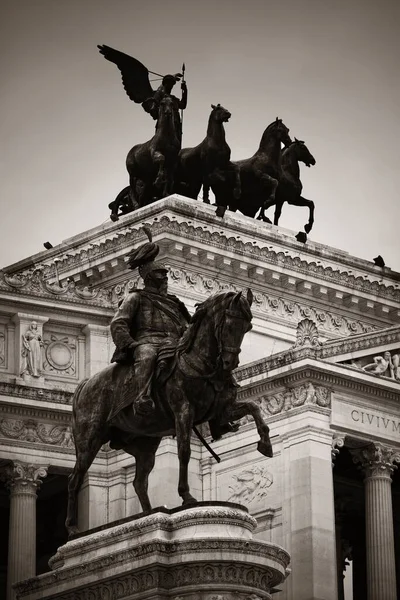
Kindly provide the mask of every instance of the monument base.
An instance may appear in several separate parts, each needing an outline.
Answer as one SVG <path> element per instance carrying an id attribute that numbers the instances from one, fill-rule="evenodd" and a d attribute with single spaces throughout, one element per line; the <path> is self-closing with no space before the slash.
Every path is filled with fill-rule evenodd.
<path id="1" fill-rule="evenodd" d="M 191 507 L 174 509 L 158 508 L 145 516 L 141 515 L 113 523 L 79 535 L 61 547 L 50 561 L 51 572 L 16 584 L 17 596 L 20 600 L 165 600 L 269 600 L 275 587 L 283 582 L 287 576 L 290 557 L 286 551 L 277 545 L 252 539 L 257 522 L 245 508 L 235 504 L 215 502 L 202 502 Z"/>

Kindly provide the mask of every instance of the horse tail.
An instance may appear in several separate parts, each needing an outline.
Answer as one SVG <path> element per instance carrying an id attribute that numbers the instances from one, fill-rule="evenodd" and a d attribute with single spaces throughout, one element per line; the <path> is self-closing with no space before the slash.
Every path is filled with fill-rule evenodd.
<path id="1" fill-rule="evenodd" d="M 72 400 L 72 412 L 73 422 L 75 422 L 76 413 L 76 409 L 77 403 L 79 399 L 80 394 L 83 388 L 89 379 L 90 378 L 85 378 L 80 382 L 75 390 Z"/>

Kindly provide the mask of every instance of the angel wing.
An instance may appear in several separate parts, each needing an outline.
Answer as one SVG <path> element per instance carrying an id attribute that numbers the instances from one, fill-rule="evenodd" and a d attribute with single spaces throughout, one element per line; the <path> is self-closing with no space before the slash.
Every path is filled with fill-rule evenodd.
<path id="1" fill-rule="evenodd" d="M 109 61 L 117 65 L 122 75 L 122 82 L 125 90 L 129 98 L 136 103 L 141 103 L 145 100 L 153 95 L 154 91 L 149 82 L 149 71 L 140 61 L 124 53 L 105 45 L 98 45 L 99 52 Z"/>

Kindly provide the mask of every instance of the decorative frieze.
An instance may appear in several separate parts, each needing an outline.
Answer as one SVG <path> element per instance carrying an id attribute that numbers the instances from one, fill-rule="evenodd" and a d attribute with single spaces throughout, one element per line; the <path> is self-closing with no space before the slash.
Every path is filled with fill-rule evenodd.
<path id="1" fill-rule="evenodd" d="M 353 353 L 375 347 L 380 347 L 399 342 L 399 348 L 400 346 L 400 326 L 396 326 L 380 330 L 368 332 L 368 335 L 359 335 L 338 340 L 332 340 L 325 342 L 321 348 L 320 353 L 320 358 L 327 358 L 343 354 Z"/>
<path id="2" fill-rule="evenodd" d="M 233 484 L 229 486 L 230 495 L 227 501 L 241 504 L 245 506 L 249 506 L 254 503 L 263 500 L 268 494 L 267 490 L 273 483 L 273 476 L 266 467 L 256 465 L 243 470 L 237 474 L 232 474 Z"/>
<path id="3" fill-rule="evenodd" d="M 331 390 L 323 386 L 318 386 L 310 382 L 295 388 L 288 388 L 283 391 L 273 395 L 263 396 L 258 398 L 262 410 L 266 417 L 284 412 L 305 405 L 314 405 L 326 408 L 331 408 Z"/>
<path id="4" fill-rule="evenodd" d="M 112 307 L 110 291 L 102 288 L 90 289 L 86 287 L 79 288 L 73 281 L 69 281 L 60 285 L 56 283 L 50 283 L 45 279 L 43 269 L 38 269 L 8 275 L 4 271 L 0 271 L 0 291 L 11 292 L 18 295 L 33 296 L 52 300 L 59 299 L 69 302 L 83 304 L 108 308 Z"/>
<path id="5" fill-rule="evenodd" d="M 0 381 L 0 394 L 9 397 L 16 397 L 26 399 L 38 400 L 61 404 L 72 404 L 73 391 L 58 389 L 36 388 L 24 385 L 20 385 L 8 382 Z"/>
<path id="6" fill-rule="evenodd" d="M 6 438 L 28 442 L 41 443 L 69 448 L 73 448 L 74 444 L 71 427 L 62 425 L 49 425 L 29 419 L 25 420 L 4 419 L 4 418 L 0 420 L 0 435 Z"/>

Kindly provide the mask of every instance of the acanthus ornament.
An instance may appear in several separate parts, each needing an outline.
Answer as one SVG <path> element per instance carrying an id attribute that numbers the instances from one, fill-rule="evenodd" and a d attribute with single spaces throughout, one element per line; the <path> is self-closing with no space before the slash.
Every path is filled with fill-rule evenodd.
<path id="1" fill-rule="evenodd" d="M 332 448 L 331 452 L 332 456 L 332 461 L 333 465 L 336 458 L 340 451 L 340 449 L 344 447 L 346 435 L 335 432 L 333 435 L 332 442 Z"/>
<path id="2" fill-rule="evenodd" d="M 330 408 L 331 404 L 331 390 L 323 386 L 314 385 L 312 382 L 293 388 L 288 388 L 271 396 L 263 396 L 258 399 L 265 417 L 278 414 L 305 405 L 316 405 L 325 408 Z"/>
<path id="3" fill-rule="evenodd" d="M 261 467 L 256 465 L 250 468 L 242 470 L 239 474 L 233 474 L 232 477 L 235 481 L 235 483 L 229 487 L 231 494 L 228 499 L 229 502 L 233 502 L 243 504 L 246 506 L 261 500 L 267 496 L 267 490 L 273 483 L 273 475 L 268 471 L 266 467 Z"/>
<path id="4" fill-rule="evenodd" d="M 359 463 L 361 468 L 363 469 L 367 478 L 382 476 L 390 478 L 393 471 L 397 467 L 394 463 L 400 463 L 400 450 L 389 447 L 377 442 L 374 442 L 365 447 L 350 450 L 354 463 Z"/>
<path id="5" fill-rule="evenodd" d="M 11 492 L 12 493 L 22 492 L 35 493 L 37 488 L 40 487 L 41 479 L 47 476 L 47 471 L 48 467 L 36 465 L 19 461 L 14 461 L 11 465 L 7 466 L 2 476 Z"/>

